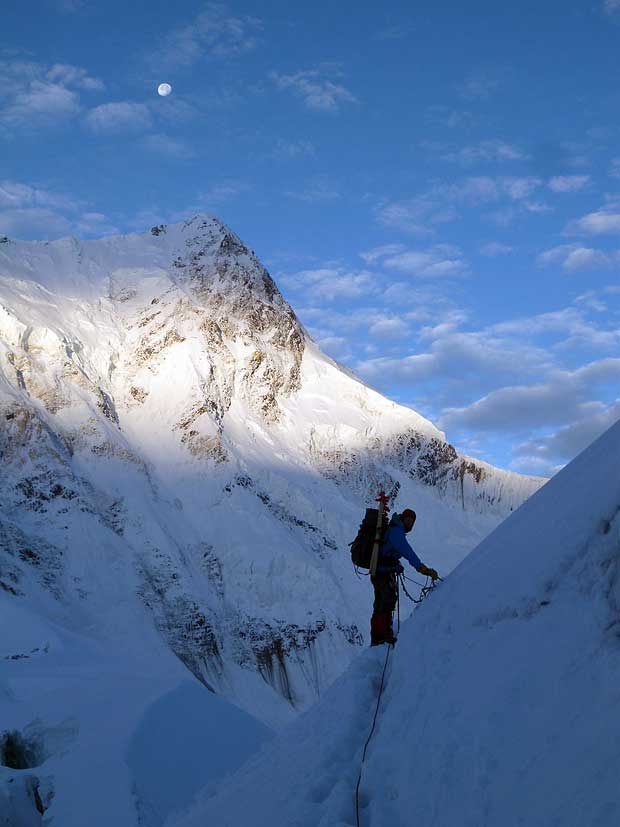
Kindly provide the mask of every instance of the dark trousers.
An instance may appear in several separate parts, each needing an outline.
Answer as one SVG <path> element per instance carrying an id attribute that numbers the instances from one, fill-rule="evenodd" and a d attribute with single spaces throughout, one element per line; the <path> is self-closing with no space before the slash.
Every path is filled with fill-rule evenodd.
<path id="1" fill-rule="evenodd" d="M 396 573 L 392 572 L 380 572 L 371 577 L 371 581 L 374 588 L 374 596 L 373 613 L 377 614 L 388 613 L 392 613 L 396 606 L 398 594 L 397 581 Z"/>

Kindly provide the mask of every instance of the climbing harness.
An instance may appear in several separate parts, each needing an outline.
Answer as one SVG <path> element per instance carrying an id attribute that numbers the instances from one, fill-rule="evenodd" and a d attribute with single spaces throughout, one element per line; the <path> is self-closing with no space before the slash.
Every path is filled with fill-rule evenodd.
<path id="1" fill-rule="evenodd" d="M 359 800 L 359 792 L 362 776 L 363 765 L 365 760 L 367 749 L 375 729 L 379 708 L 381 698 L 383 690 L 386 671 L 390 653 L 394 645 L 388 645 L 377 701 L 372 726 L 364 746 L 360 768 L 355 793 L 356 823 L 357 827 L 360 827 Z"/>

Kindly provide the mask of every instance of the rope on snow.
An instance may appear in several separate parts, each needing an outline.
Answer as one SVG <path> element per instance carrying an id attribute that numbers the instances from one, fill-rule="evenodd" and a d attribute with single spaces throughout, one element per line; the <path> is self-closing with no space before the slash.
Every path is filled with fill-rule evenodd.
<path id="1" fill-rule="evenodd" d="M 364 746 L 356 788 L 355 795 L 356 823 L 356 827 L 360 827 L 359 798 L 359 792 L 361 783 L 363 767 L 365 760 L 367 749 L 375 729 L 381 699 L 384 686 L 385 676 L 390 653 L 394 645 L 388 645 L 375 711 L 371 728 Z M 434 581 L 429 585 L 423 585 L 412 579 L 402 574 L 398 576 L 398 581 L 406 595 L 415 603 L 422 602 L 434 587 Z M 410 595 L 405 586 L 404 579 L 410 580 L 418 585 L 422 586 L 420 596 L 417 600 Z M 400 632 L 400 588 L 397 592 L 398 622 L 398 629 Z"/>
<path id="2" fill-rule="evenodd" d="M 375 729 L 379 707 L 384 685 L 384 681 L 390 652 L 393 646 L 388 645 L 377 702 L 371 729 L 365 744 L 362 756 L 362 760 L 356 787 L 355 797 L 356 817 L 356 821 L 357 827 L 360 827 L 359 802 L 359 791 L 361 782 L 363 766 L 365 759 L 367 749 Z"/>

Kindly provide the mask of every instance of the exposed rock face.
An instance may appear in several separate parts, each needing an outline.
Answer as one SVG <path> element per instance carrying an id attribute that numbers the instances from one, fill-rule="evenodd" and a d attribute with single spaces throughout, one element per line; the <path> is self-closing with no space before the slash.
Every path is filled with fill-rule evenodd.
<path id="1" fill-rule="evenodd" d="M 274 692 L 283 704 L 303 709 L 342 670 L 364 642 L 370 595 L 352 575 L 347 547 L 363 513 L 382 487 L 395 507 L 420 507 L 415 550 L 445 571 L 542 482 L 499 471 L 459 454 L 429 421 L 386 400 L 345 373 L 306 337 L 295 315 L 254 253 L 216 219 L 199 216 L 180 225 L 154 227 L 149 233 L 91 241 L 11 242 L 0 245 L 0 586 L 13 599 L 26 601 L 70 626 L 78 621 L 111 635 L 126 615 L 124 633 L 154 645 L 137 620 L 145 611 L 158 637 L 209 689 L 233 698 L 257 715 L 267 715 L 242 684 L 254 681 Z"/>

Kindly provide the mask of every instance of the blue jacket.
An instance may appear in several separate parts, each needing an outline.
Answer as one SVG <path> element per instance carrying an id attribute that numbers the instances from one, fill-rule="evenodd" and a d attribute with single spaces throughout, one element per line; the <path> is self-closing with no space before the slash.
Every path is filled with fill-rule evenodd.
<path id="1" fill-rule="evenodd" d="M 398 513 L 394 513 L 391 519 L 382 545 L 379 551 L 379 559 L 388 557 L 393 559 L 393 565 L 381 564 L 377 565 L 377 572 L 383 572 L 392 571 L 396 569 L 398 565 L 398 561 L 402 556 L 415 568 L 419 568 L 423 564 L 407 541 L 404 527 Z"/>

